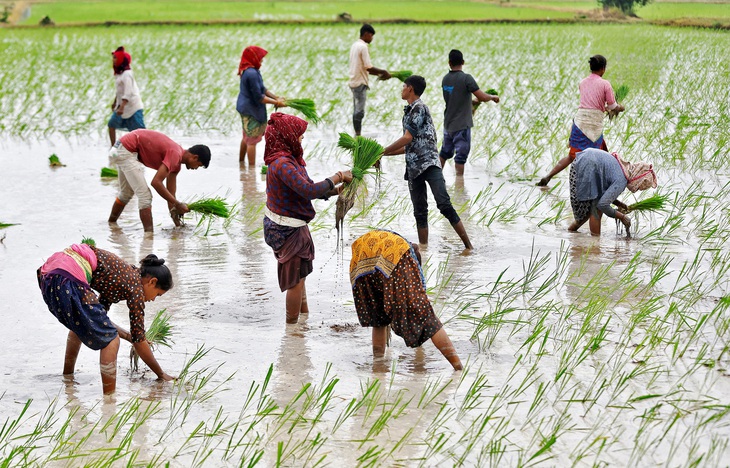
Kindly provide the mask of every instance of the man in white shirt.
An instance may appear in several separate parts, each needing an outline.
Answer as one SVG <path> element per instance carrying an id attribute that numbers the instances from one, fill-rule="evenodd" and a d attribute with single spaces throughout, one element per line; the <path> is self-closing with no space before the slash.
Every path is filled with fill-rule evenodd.
<path id="1" fill-rule="evenodd" d="M 386 80 L 391 77 L 387 70 L 374 67 L 371 62 L 368 47 L 372 40 L 376 30 L 369 24 L 363 24 L 360 30 L 360 37 L 352 46 L 350 50 L 349 67 L 349 86 L 353 94 L 354 111 L 353 116 L 353 124 L 356 136 L 361 134 L 362 122 L 364 115 L 366 99 L 366 94 L 369 87 L 369 75 L 373 75 L 377 76 L 382 80 Z"/>

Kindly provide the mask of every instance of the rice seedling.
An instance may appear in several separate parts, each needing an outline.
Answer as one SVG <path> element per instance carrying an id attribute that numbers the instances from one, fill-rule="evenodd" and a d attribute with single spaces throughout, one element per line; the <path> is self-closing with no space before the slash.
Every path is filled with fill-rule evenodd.
<path id="1" fill-rule="evenodd" d="M 268 168 L 267 165 L 262 165 L 261 168 L 260 172 L 262 175 L 266 175 L 267 173 Z"/>
<path id="2" fill-rule="evenodd" d="M 103 167 L 101 170 L 101 177 L 104 178 L 114 178 L 118 177 L 118 172 L 116 169 L 107 167 Z"/>
<path id="3" fill-rule="evenodd" d="M 211 226 L 214 219 L 218 218 L 229 219 L 234 208 L 222 197 L 214 197 L 212 198 L 203 198 L 187 204 L 190 211 L 196 213 L 199 218 L 196 229 L 200 228 L 204 223 L 206 226 L 203 236 L 207 236 L 210 231 Z"/>
<path id="4" fill-rule="evenodd" d="M 630 89 L 628 85 L 623 84 L 616 87 L 614 87 L 614 92 L 616 101 L 620 103 L 624 101 L 628 95 Z"/>
<path id="5" fill-rule="evenodd" d="M 171 337 L 173 328 L 170 323 L 171 314 L 165 311 L 167 309 L 160 309 L 155 315 L 150 325 L 145 332 L 145 338 L 153 351 L 162 346 L 170 348 L 172 343 Z M 134 347 L 130 348 L 130 366 L 133 372 L 137 372 L 139 357 Z"/>
<path id="6" fill-rule="evenodd" d="M 353 206 L 359 190 L 364 182 L 364 176 L 370 173 L 370 168 L 379 160 L 382 155 L 384 148 L 374 140 L 359 136 L 355 138 L 355 144 L 352 150 L 353 154 L 353 164 L 351 169 L 353 176 L 352 182 L 345 184 L 343 189 L 337 199 L 335 217 L 337 230 L 340 232 L 346 214 Z M 340 138 L 344 138 L 341 133 Z"/>
<path id="7" fill-rule="evenodd" d="M 666 202 L 668 201 L 669 195 L 655 194 L 650 197 L 639 201 L 628 206 L 627 212 L 652 212 L 663 211 Z"/>
<path id="8" fill-rule="evenodd" d="M 96 243 L 94 239 L 90 237 L 83 237 L 81 242 L 82 244 L 86 244 L 93 247 L 96 247 Z"/>
<path id="9" fill-rule="evenodd" d="M 62 164 L 59 158 L 56 154 L 51 154 L 48 159 L 49 161 L 49 165 L 52 167 L 64 167 L 65 165 L 66 164 Z"/>
<path id="10" fill-rule="evenodd" d="M 401 71 L 389 71 L 389 75 L 390 74 L 392 78 L 395 78 L 403 82 L 409 77 L 413 75 L 413 72 L 409 70 L 403 70 Z"/>
<path id="11" fill-rule="evenodd" d="M 0 222 L 0 229 L 4 229 L 9 227 L 19 225 L 18 223 L 4 223 Z"/>
<path id="12" fill-rule="evenodd" d="M 340 132 L 337 146 L 346 150 L 353 151 L 355 147 L 356 143 L 356 138 L 345 132 Z"/>
<path id="13" fill-rule="evenodd" d="M 291 108 L 300 112 L 304 115 L 307 120 L 314 124 L 320 123 L 321 119 L 318 113 L 317 113 L 315 104 L 312 99 L 286 99 L 285 104 L 286 106 Z"/>

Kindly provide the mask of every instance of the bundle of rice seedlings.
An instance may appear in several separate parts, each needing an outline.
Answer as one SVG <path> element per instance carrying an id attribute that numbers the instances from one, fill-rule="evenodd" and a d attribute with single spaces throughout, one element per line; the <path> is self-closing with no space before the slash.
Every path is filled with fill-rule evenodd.
<path id="1" fill-rule="evenodd" d="M 267 173 L 268 168 L 267 165 L 262 165 L 261 170 L 262 171 L 260 171 L 262 175 L 266 175 Z"/>
<path id="2" fill-rule="evenodd" d="M 52 167 L 61 167 L 66 166 L 60 162 L 60 160 L 56 154 L 53 154 L 49 156 L 49 165 Z"/>
<path id="3" fill-rule="evenodd" d="M 616 101 L 619 102 L 623 102 L 625 98 L 626 98 L 628 94 L 630 89 L 629 86 L 625 85 L 621 85 L 616 88 L 614 88 L 614 92 Z"/>
<path id="4" fill-rule="evenodd" d="M 339 133 L 339 138 L 337 146 L 344 149 L 351 151 L 354 149 L 356 141 L 354 137 L 345 132 Z"/>
<path id="5" fill-rule="evenodd" d="M 359 189 L 362 185 L 364 176 L 369 173 L 372 166 L 379 160 L 383 153 L 384 149 L 381 145 L 374 140 L 359 136 L 354 139 L 353 156 L 353 166 L 351 170 L 353 175 L 353 181 L 345 185 L 337 200 L 336 207 L 336 226 L 338 233 L 343 224 L 344 218 L 347 212 L 352 208 Z"/>
<path id="6" fill-rule="evenodd" d="M 312 99 L 285 99 L 285 105 L 291 108 L 300 112 L 304 115 L 306 119 L 314 124 L 318 124 L 321 120 L 317 112 L 315 104 Z"/>
<path id="7" fill-rule="evenodd" d="M 166 312 L 166 308 L 158 311 L 149 327 L 146 331 L 145 338 L 153 351 L 162 346 L 170 348 L 172 343 L 171 337 L 172 333 L 172 327 L 169 322 L 170 314 Z M 130 366 L 134 372 L 138 372 L 138 366 L 139 356 L 133 346 L 130 351 Z"/>
<path id="8" fill-rule="evenodd" d="M 647 212 L 656 211 L 663 211 L 665 202 L 669 199 L 668 195 L 655 194 L 648 198 L 639 201 L 629 206 L 628 207 L 628 212 L 639 212 L 643 211 Z"/>
<path id="9" fill-rule="evenodd" d="M 627 96 L 629 92 L 629 87 L 626 85 L 621 85 L 613 89 L 615 97 L 617 103 L 621 103 Z M 609 120 L 611 120 L 620 114 L 615 110 L 609 110 L 608 112 Z"/>
<path id="10" fill-rule="evenodd" d="M 82 244 L 86 244 L 93 247 L 96 247 L 96 243 L 94 239 L 89 237 L 83 237 L 81 242 Z"/>
<path id="11" fill-rule="evenodd" d="M 104 166 L 101 170 L 101 177 L 104 178 L 114 178 L 118 177 L 118 172 L 116 169 L 105 167 Z"/>
<path id="12" fill-rule="evenodd" d="M 203 217 L 212 217 L 212 216 L 224 218 L 228 218 L 230 215 L 230 206 L 226 201 L 226 200 L 220 197 L 213 198 L 204 198 L 197 201 L 186 204 L 191 211 L 198 213 Z"/>
<path id="13" fill-rule="evenodd" d="M 0 229 L 4 229 L 8 227 L 18 225 L 17 223 L 4 223 L 0 222 Z"/>
<path id="14" fill-rule="evenodd" d="M 498 96 L 499 94 L 495 89 L 491 88 L 487 90 L 486 93 L 487 94 Z"/>
<path id="15" fill-rule="evenodd" d="M 402 82 L 403 82 L 409 77 L 413 75 L 413 72 L 409 70 L 404 70 L 400 71 L 389 71 L 389 75 L 390 74 L 392 78 L 396 78 Z"/>

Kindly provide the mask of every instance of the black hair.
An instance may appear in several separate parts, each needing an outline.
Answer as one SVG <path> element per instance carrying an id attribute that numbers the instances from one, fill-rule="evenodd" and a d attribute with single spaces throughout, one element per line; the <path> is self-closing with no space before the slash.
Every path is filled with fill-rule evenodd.
<path id="1" fill-rule="evenodd" d="M 413 88 L 414 92 L 417 96 L 421 96 L 425 90 L 426 86 L 426 80 L 422 76 L 416 75 L 412 75 L 403 82 L 407 85 Z"/>
<path id="2" fill-rule="evenodd" d="M 360 36 L 362 36 L 366 33 L 376 34 L 375 33 L 375 31 L 372 25 L 366 23 L 365 22 L 360 29 Z"/>
<path id="3" fill-rule="evenodd" d="M 174 286 L 173 282 L 172 275 L 168 267 L 164 265 L 165 261 L 166 260 L 158 258 L 155 254 L 150 254 L 140 261 L 140 274 L 142 278 L 147 277 L 152 277 L 157 279 L 157 287 L 165 292 L 169 290 Z"/>
<path id="4" fill-rule="evenodd" d="M 590 68 L 592 72 L 596 72 L 606 68 L 607 64 L 607 61 L 605 57 L 601 55 L 593 55 L 589 60 Z"/>
<path id="5" fill-rule="evenodd" d="M 453 66 L 457 66 L 462 65 L 464 64 L 464 60 L 463 55 L 461 51 L 456 49 L 452 49 L 449 53 L 449 64 Z"/>
<path id="6" fill-rule="evenodd" d="M 210 149 L 205 145 L 194 145 L 188 149 L 188 152 L 197 156 L 199 161 L 202 163 L 205 168 L 208 168 L 210 162 L 211 156 Z"/>

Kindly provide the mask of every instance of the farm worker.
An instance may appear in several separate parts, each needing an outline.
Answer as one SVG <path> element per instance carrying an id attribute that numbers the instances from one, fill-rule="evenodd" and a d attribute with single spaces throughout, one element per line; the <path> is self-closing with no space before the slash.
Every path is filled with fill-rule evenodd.
<path id="1" fill-rule="evenodd" d="M 616 154 L 593 148 L 589 148 L 579 153 L 570 170 L 570 198 L 575 221 L 569 226 L 568 231 L 576 232 L 588 219 L 591 235 L 600 236 L 602 214 L 620 220 L 627 229 L 631 226 L 630 218 L 625 214 L 611 207 L 612 203 L 622 209 L 627 210 L 626 205 L 616 199 L 627 188 L 632 192 L 657 187 L 656 175 L 651 164 L 645 162 L 631 163 L 625 161 Z"/>
<path id="2" fill-rule="evenodd" d="M 249 167 L 254 167 L 256 154 L 256 146 L 262 139 L 266 130 L 267 114 L 265 104 L 272 104 L 278 107 L 285 107 L 285 98 L 278 97 L 265 87 L 260 71 L 263 60 L 268 52 L 259 46 L 249 46 L 244 49 L 239 65 L 238 72 L 240 79 L 240 88 L 236 108 L 241 117 L 243 132 L 239 153 L 239 161 L 243 163 L 245 154 L 247 155 Z"/>
<path id="3" fill-rule="evenodd" d="M 145 231 L 153 232 L 153 224 L 151 207 L 152 201 L 152 194 L 145 180 L 144 173 L 144 166 L 157 171 L 151 182 L 152 187 L 167 201 L 171 216 L 176 226 L 181 224 L 179 216 L 189 211 L 186 205 L 176 200 L 176 179 L 183 163 L 189 170 L 194 170 L 202 166 L 208 168 L 211 156 L 209 148 L 204 145 L 194 145 L 186 150 L 162 133 L 150 130 L 140 129 L 128 133 L 115 143 L 110 152 L 110 158 L 118 168 L 119 191 L 108 220 L 111 223 L 115 223 L 130 200 L 135 194 L 138 198 L 140 218 Z M 166 187 L 162 182 L 166 180 Z"/>
<path id="4" fill-rule="evenodd" d="M 349 86 L 353 95 L 354 112 L 353 113 L 353 124 L 356 135 L 361 135 L 362 121 L 364 117 L 367 94 L 369 87 L 369 75 L 373 75 L 377 76 L 382 80 L 388 80 L 391 76 L 387 70 L 374 67 L 371 63 L 368 46 L 372 41 L 376 30 L 369 24 L 363 24 L 360 30 L 360 37 L 352 46 L 350 50 L 349 61 Z"/>
<path id="5" fill-rule="evenodd" d="M 436 131 L 428 107 L 420 98 L 426 87 L 426 79 L 415 74 L 405 79 L 400 97 L 409 103 L 404 109 L 404 115 L 402 120 L 403 136 L 384 149 L 384 155 L 405 154 L 406 166 L 405 178 L 408 184 L 417 227 L 419 242 L 425 246 L 428 242 L 428 206 L 426 184 L 428 184 L 441 214 L 446 217 L 468 250 L 473 248 L 460 217 L 452 205 L 446 187 L 436 145 Z"/>
<path id="6" fill-rule="evenodd" d="M 607 145 L 603 136 L 603 127 L 604 113 L 608 111 L 617 114 L 624 111 L 624 107 L 616 102 L 613 89 L 609 81 L 602 78 L 606 70 L 607 64 L 606 58 L 601 55 L 593 55 L 589 60 L 591 74 L 579 83 L 580 97 L 580 102 L 578 110 L 574 119 L 569 140 L 569 155 L 559 161 L 549 174 L 541 179 L 536 186 L 547 186 L 550 180 L 574 161 L 578 153 L 588 148 L 596 148 L 608 151 Z"/>
<path id="7" fill-rule="evenodd" d="M 60 252 L 54 253 L 37 271 L 39 287 L 50 312 L 69 330 L 66 346 L 63 375 L 74 374 L 75 365 L 82 343 L 93 350 L 100 350 L 100 364 L 102 385 L 104 394 L 114 393 L 116 385 L 117 357 L 121 337 L 132 344 L 139 356 L 160 379 L 168 381 L 175 379 L 164 372 L 155 358 L 145 337 L 144 316 L 145 302 L 153 301 L 173 287 L 172 275 L 163 261 L 151 253 L 140 262 L 140 268 L 130 265 L 114 254 L 85 244 L 75 244 Z M 128 332 L 112 322 L 107 313 L 111 304 L 125 300 L 129 309 L 130 327 Z"/>
<path id="8" fill-rule="evenodd" d="M 352 174 L 349 170 L 339 171 L 330 177 L 314 184 L 306 171 L 301 142 L 307 127 L 307 122 L 297 117 L 277 112 L 271 115 L 266 132 L 266 141 L 264 161 L 268 166 L 266 177 L 267 183 L 267 198 L 263 221 L 265 242 L 271 247 L 278 262 L 278 279 L 281 292 L 286 291 L 286 323 L 297 323 L 300 313 L 309 313 L 306 295 L 305 278 L 313 271 L 314 247 L 311 235 L 307 225 L 316 215 L 311 200 L 318 198 L 326 199 L 330 196 L 338 194 L 343 182 L 352 182 Z"/>
<path id="9" fill-rule="evenodd" d="M 420 346 L 430 339 L 456 370 L 462 369 L 462 364 L 445 330 L 434 312 L 426 293 L 425 281 L 420 265 L 421 260 L 418 245 L 410 243 L 398 234 L 390 231 L 374 230 L 363 235 L 353 242 L 350 266 L 350 277 L 355 306 L 360 324 L 364 327 L 372 327 L 372 338 L 373 354 L 380 357 L 384 354 L 389 332 L 387 327 L 391 326 L 395 334 L 403 338 L 407 346 L 414 348 Z"/>
<path id="10" fill-rule="evenodd" d="M 442 78 L 442 90 L 446 106 L 444 113 L 444 137 L 439 156 L 442 168 L 448 159 L 454 158 L 456 175 L 461 177 L 464 173 L 464 167 L 471 148 L 471 130 L 473 126 L 472 109 L 473 111 L 472 94 L 476 100 L 475 104 L 492 101 L 499 104 L 499 96 L 487 94 L 481 90 L 472 76 L 463 72 L 464 59 L 461 51 L 454 49 L 449 52 L 449 61 L 450 71 Z"/>
<path id="11" fill-rule="evenodd" d="M 116 142 L 116 129 L 124 129 L 128 131 L 145 128 L 143 112 L 143 105 L 138 87 L 131 69 L 131 55 L 122 47 L 118 47 L 112 54 L 116 93 L 112 106 L 112 114 L 108 122 L 109 135 L 111 146 Z"/>

